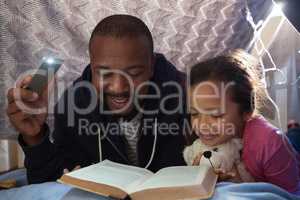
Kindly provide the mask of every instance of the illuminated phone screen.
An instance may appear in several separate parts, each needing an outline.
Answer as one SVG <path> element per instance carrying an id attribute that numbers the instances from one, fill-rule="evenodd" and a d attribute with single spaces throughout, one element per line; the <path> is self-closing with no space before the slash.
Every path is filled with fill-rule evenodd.
<path id="1" fill-rule="evenodd" d="M 32 80 L 28 86 L 27 89 L 28 89 L 35 92 L 39 94 L 41 94 L 47 85 L 48 82 L 53 78 L 55 74 L 61 66 L 63 62 L 63 60 L 55 58 L 45 58 L 43 62 L 40 66 L 36 72 L 33 76 Z"/>

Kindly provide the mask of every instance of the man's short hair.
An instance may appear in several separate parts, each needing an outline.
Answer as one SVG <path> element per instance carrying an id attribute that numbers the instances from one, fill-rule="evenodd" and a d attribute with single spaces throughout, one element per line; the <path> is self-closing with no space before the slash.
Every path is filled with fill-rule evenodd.
<path id="1" fill-rule="evenodd" d="M 112 15 L 105 18 L 99 22 L 96 26 L 93 31 L 90 39 L 89 46 L 91 45 L 91 42 L 94 36 L 109 36 L 118 38 L 127 37 L 131 38 L 135 38 L 139 36 L 144 36 L 148 43 L 149 44 L 150 52 L 153 53 L 153 39 L 150 31 L 144 22 L 138 18 L 134 16 L 122 14 L 118 14 L 120 15 Z"/>

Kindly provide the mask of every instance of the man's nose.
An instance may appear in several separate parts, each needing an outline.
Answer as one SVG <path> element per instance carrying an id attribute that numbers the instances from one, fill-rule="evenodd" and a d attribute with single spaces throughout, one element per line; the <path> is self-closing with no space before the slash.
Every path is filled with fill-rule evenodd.
<path id="1" fill-rule="evenodd" d="M 129 80 L 121 74 L 116 74 L 112 76 L 114 77 L 110 80 L 109 86 L 109 90 L 114 92 L 117 93 L 123 93 L 121 92 L 128 91 L 129 89 Z"/>

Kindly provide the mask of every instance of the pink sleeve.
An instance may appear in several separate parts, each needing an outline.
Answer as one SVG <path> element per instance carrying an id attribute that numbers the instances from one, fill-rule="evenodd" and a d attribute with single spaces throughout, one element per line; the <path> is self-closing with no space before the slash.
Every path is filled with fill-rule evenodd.
<path id="1" fill-rule="evenodd" d="M 266 146 L 264 153 L 265 154 L 264 158 L 265 162 L 263 162 L 263 167 L 264 175 L 267 181 L 271 183 L 279 186 L 285 189 L 290 192 L 295 192 L 297 189 L 300 178 L 299 179 L 299 174 L 298 161 L 295 153 L 288 142 L 286 138 L 281 135 L 274 133 L 275 136 L 270 138 L 270 141 L 268 141 L 269 146 Z"/>

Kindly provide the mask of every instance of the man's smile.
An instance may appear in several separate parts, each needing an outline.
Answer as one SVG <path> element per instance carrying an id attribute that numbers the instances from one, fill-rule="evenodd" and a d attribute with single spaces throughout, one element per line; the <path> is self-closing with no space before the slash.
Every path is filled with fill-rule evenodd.
<path id="1" fill-rule="evenodd" d="M 127 105 L 128 105 L 129 101 L 129 97 L 119 96 L 110 96 L 107 98 L 109 98 L 113 106 L 118 109 L 122 109 L 123 108 Z"/>

